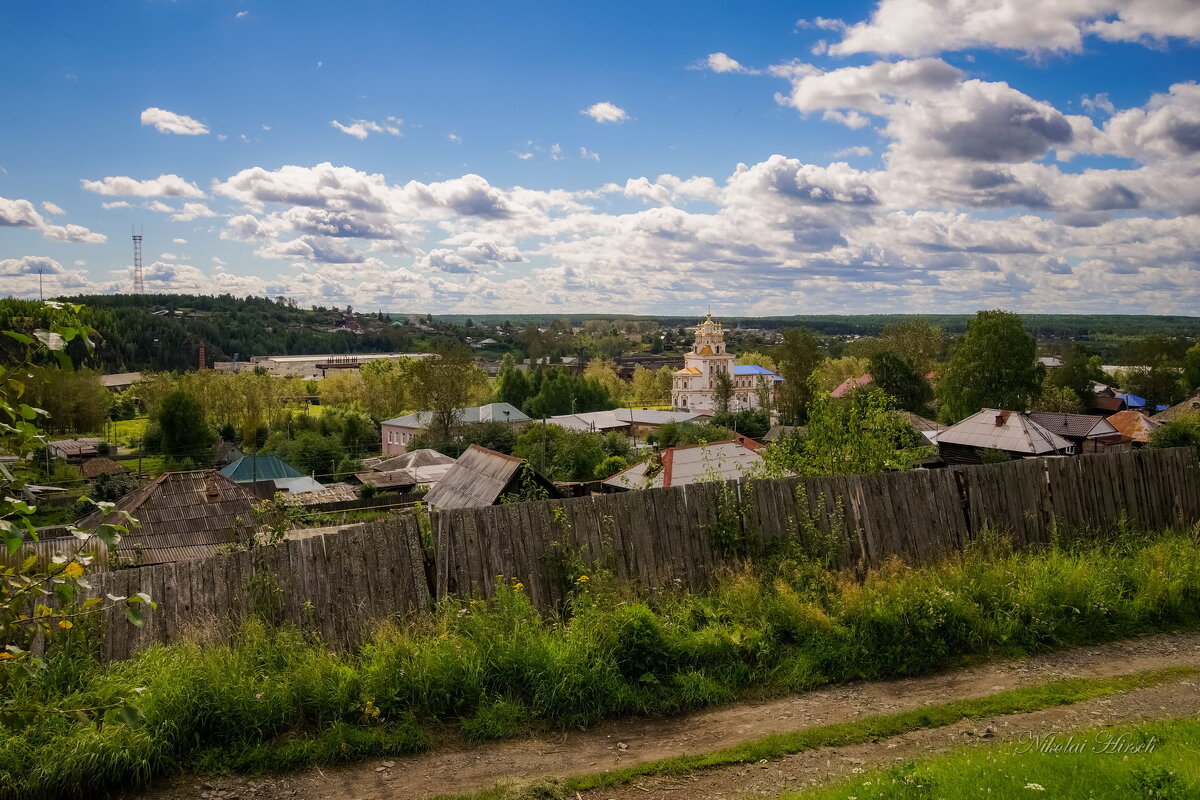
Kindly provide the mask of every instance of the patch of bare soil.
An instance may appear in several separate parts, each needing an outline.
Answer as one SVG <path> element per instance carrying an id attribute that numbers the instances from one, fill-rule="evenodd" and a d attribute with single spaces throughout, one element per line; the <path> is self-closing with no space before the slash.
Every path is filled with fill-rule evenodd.
<path id="1" fill-rule="evenodd" d="M 672 718 L 610 720 L 585 731 L 478 745 L 455 744 L 416 756 L 257 778 L 237 777 L 203 779 L 184 775 L 132 796 L 140 800 L 265 800 L 343 798 L 358 800 L 414 799 L 479 790 L 504 781 L 521 781 L 548 775 L 561 778 L 594 773 L 677 756 L 707 753 L 763 736 L 962 699 L 976 698 L 1061 678 L 1106 677 L 1175 666 L 1200 666 L 1200 632 L 1154 636 L 903 680 L 839 685 L 771 701 L 739 704 Z M 930 731 L 918 731 L 881 743 L 811 751 L 764 764 L 708 771 L 687 778 L 642 779 L 638 784 L 591 793 L 594 798 L 646 797 L 648 792 L 669 798 L 728 798 L 770 794 L 851 774 L 853 769 L 890 763 L 973 739 L 996 741 L 1011 732 L 1039 725 L 1062 729 L 1200 712 L 1200 691 L 1189 681 L 1058 708 L 988 721 L 970 721 Z M 982 736 L 990 726 L 994 735 Z"/>

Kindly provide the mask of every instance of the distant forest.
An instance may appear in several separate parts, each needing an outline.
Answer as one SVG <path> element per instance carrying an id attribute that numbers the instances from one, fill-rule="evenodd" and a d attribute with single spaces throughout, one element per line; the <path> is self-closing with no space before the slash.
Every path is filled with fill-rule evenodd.
<path id="1" fill-rule="evenodd" d="M 385 352 L 422 352 L 466 340 L 467 325 L 504 325 L 514 338 L 505 340 L 519 348 L 522 329 L 564 319 L 577 326 L 589 320 L 650 320 L 672 329 L 693 325 L 697 317 L 584 314 L 532 315 L 527 314 L 427 315 L 355 313 L 320 307 L 304 309 L 282 300 L 256 297 L 169 295 L 104 295 L 67 298 L 63 301 L 84 305 L 83 319 L 97 331 L 95 356 L 86 363 L 103 372 L 195 369 L 200 343 L 205 342 L 208 362 L 259 355 Z M 1200 336 L 1200 317 L 1136 315 L 1061 315 L 1031 314 L 1022 316 L 1025 326 L 1050 351 L 1056 342 L 1078 341 L 1107 363 L 1137 363 L 1137 340 L 1151 338 L 1169 340 L 1167 350 L 1183 350 Z M 955 335 L 962 332 L 970 315 L 946 314 L 922 315 L 875 314 L 871 315 L 808 315 L 760 317 L 721 317 L 727 329 L 805 327 L 828 339 L 875 335 L 886 325 L 921 317 Z M 0 298 L 0 330 L 28 331 L 45 326 L 52 312 L 35 302 Z M 70 351 L 77 359 L 84 354 L 79 343 L 72 343 Z M 11 343 L 0 342 L 0 361 Z M 470 335 L 482 335 L 476 326 Z"/>

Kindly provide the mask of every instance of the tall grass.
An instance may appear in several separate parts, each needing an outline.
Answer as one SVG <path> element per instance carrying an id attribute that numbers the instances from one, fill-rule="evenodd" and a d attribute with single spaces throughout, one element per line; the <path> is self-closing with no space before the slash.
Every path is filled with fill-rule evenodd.
<path id="1" fill-rule="evenodd" d="M 60 714 L 0 731 L 0 797 L 88 796 L 182 768 L 264 770 L 414 751 L 428 745 L 425 731 L 450 723 L 474 739 L 511 736 L 536 727 L 579 727 L 614 715 L 672 713 L 727 701 L 746 692 L 781 693 L 846 680 L 920 674 L 973 658 L 1014 655 L 1200 624 L 1200 531 L 1147 534 L 1128 531 L 1108 542 L 1076 541 L 1025 553 L 1010 553 L 1001 542 L 987 541 L 961 557 L 923 568 L 891 562 L 861 579 L 788 556 L 727 571 L 704 596 L 673 589 L 637 590 L 602 574 L 578 581 L 568 618 L 540 618 L 520 585 L 512 580 L 489 602 L 450 601 L 417 620 L 382 624 L 358 653 L 338 654 L 304 633 L 247 622 L 234 641 L 157 646 L 128 661 L 102 668 L 82 646 L 58 648 L 46 672 L 32 679 L 13 675 L 0 688 L 17 706 L 45 700 L 67 707 L 98 706 L 129 696 L 142 713 L 141 723 L 95 723 Z"/>
<path id="2" fill-rule="evenodd" d="M 1083 752 L 1040 752 L 1035 740 L 1006 746 L 963 748 L 950 754 L 872 772 L 819 789 L 787 794 L 777 800 L 846 800 L 970 800 L 983 797 L 999 800 L 1027 800 L 1032 797 L 1116 800 L 1143 798 L 1162 800 L 1193 800 L 1200 795 L 1200 759 L 1195 758 L 1200 745 L 1200 721 L 1193 719 L 1151 723 L 1139 726 L 1070 732 L 1074 743 L 1083 743 Z M 1058 737 L 1059 743 L 1068 739 L 1068 733 Z"/>

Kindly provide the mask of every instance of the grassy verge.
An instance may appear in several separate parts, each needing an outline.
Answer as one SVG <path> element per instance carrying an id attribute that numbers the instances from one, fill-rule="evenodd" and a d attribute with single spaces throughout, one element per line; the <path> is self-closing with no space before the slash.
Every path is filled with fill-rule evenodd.
<path id="1" fill-rule="evenodd" d="M 1200 669 L 1186 667 L 1149 671 L 1110 678 L 1061 680 L 984 697 L 928 706 L 896 714 L 872 716 L 848 722 L 818 726 L 790 733 L 771 735 L 710 753 L 671 758 L 565 780 L 553 785 L 553 791 L 567 798 L 574 793 L 618 786 L 643 777 L 677 775 L 708 769 L 777 758 L 823 747 L 845 746 L 892 737 L 915 730 L 942 727 L 963 720 L 1029 712 L 1177 681 L 1200 674 Z M 512 795 L 507 787 L 500 786 L 476 793 L 443 797 L 438 800 L 504 800 Z"/>
<path id="2" fill-rule="evenodd" d="M 981 797 L 997 800 L 1029 800 L 1033 798 L 1086 798 L 1090 800 L 1129 800 L 1133 798 L 1155 798 L 1159 800 L 1186 800 L 1200 796 L 1200 720 L 1191 719 L 1152 723 L 1133 727 L 1108 728 L 1072 733 L 1073 741 L 1083 745 L 1082 752 L 1042 752 L 1035 743 L 958 750 L 950 754 L 862 775 L 821 789 L 782 796 L 779 800 L 910 800 L 974 800 Z"/>
<path id="3" fill-rule="evenodd" d="M 269 770 L 410 751 L 426 746 L 422 730 L 448 725 L 474 739 L 503 738 L 543 728 L 573 728 L 618 715 L 679 713 L 752 694 L 784 694 L 833 682 L 919 674 L 982 658 L 1010 656 L 1200 625 L 1200 530 L 1153 534 L 1121 530 L 1105 541 L 1076 542 L 1017 554 L 993 546 L 919 569 L 894 562 L 862 578 L 827 571 L 804 559 L 786 558 L 730 571 L 703 596 L 669 588 L 648 592 L 617 583 L 602 573 L 576 576 L 569 617 L 540 617 L 515 579 L 488 603 L 452 601 L 417 619 L 381 625 L 355 653 L 337 653 L 305 632 L 247 623 L 233 639 L 155 647 L 130 660 L 105 667 L 92 660 L 82 624 L 58 638 L 47 670 L 32 676 L 0 670 L 0 695 L 18 706 L 95 707 L 128 697 L 142 713 L 141 724 L 97 723 L 67 714 L 46 715 L 24 725 L 0 729 L 0 796 L 41 797 L 97 793 L 182 769 Z"/>

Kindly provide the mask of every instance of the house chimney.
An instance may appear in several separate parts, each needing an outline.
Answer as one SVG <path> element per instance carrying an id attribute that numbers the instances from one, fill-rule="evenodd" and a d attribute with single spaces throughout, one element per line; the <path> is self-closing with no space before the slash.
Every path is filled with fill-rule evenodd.
<path id="1" fill-rule="evenodd" d="M 1005 424 L 1010 412 L 1006 411 L 999 411 L 996 416 L 995 421 L 995 427 L 1003 427 Z"/>
<path id="2" fill-rule="evenodd" d="M 206 475 L 205 488 L 205 493 L 206 499 L 210 502 L 216 501 L 219 497 L 219 491 L 215 479 L 215 473 L 211 471 Z"/>

